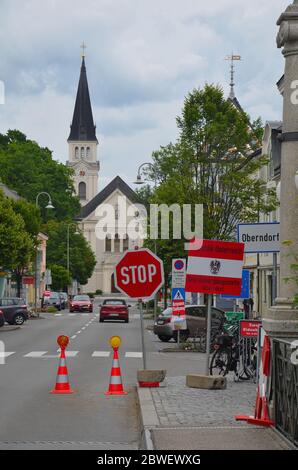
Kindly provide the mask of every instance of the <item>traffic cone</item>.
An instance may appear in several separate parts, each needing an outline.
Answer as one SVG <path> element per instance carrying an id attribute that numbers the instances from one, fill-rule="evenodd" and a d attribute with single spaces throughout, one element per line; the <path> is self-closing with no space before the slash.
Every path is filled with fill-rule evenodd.
<path id="1" fill-rule="evenodd" d="M 113 348 L 114 352 L 113 357 L 113 361 L 112 365 L 110 381 L 109 388 L 107 392 L 105 392 L 105 395 L 125 395 L 129 392 L 125 392 L 123 389 L 121 374 L 119 359 L 118 354 L 118 348 Z"/>
<path id="2" fill-rule="evenodd" d="M 65 348 L 62 347 L 59 361 L 59 365 L 57 375 L 55 387 L 50 393 L 53 394 L 70 394 L 75 393 L 73 392 L 75 391 L 71 390 L 68 376 L 68 372 L 66 362 L 65 352 Z"/>

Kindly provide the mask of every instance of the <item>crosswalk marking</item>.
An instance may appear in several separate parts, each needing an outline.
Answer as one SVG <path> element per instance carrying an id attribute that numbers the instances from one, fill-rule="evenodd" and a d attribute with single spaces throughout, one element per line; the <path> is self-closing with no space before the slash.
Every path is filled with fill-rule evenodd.
<path id="1" fill-rule="evenodd" d="M 29 352 L 29 353 L 24 355 L 23 357 L 42 357 L 45 353 L 46 355 L 47 351 L 31 351 L 33 352 Z"/>
<path id="2" fill-rule="evenodd" d="M 130 358 L 141 358 L 143 357 L 142 352 L 126 352 L 125 355 L 125 357 Z"/>
<path id="3" fill-rule="evenodd" d="M 95 351 L 92 353 L 92 357 L 109 357 L 110 355 L 110 351 Z"/>
<path id="4" fill-rule="evenodd" d="M 65 350 L 65 353 L 66 357 L 74 357 L 80 352 L 78 351 L 71 351 Z M 60 349 L 58 349 L 57 351 L 59 354 L 60 350 Z"/>

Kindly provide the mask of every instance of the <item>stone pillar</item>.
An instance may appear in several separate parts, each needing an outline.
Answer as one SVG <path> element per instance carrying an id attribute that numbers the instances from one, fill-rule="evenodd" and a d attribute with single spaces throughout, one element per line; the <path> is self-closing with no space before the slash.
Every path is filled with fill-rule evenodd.
<path id="1" fill-rule="evenodd" d="M 272 307 L 264 319 L 264 327 L 271 336 L 280 337 L 298 337 L 298 310 L 293 308 L 292 300 L 298 289 L 297 285 L 293 282 L 286 283 L 283 279 L 293 276 L 290 266 L 294 261 L 290 255 L 293 251 L 298 253 L 298 192 L 295 185 L 294 175 L 298 168 L 298 0 L 295 0 L 281 15 L 277 22 L 280 27 L 277 39 L 277 48 L 283 48 L 282 52 L 285 58 L 283 109 L 283 126 L 281 160 L 281 183 L 280 206 L 281 238 L 281 242 L 291 240 L 291 246 L 281 245 L 280 268 L 280 293 L 276 301 L 276 305 Z"/>

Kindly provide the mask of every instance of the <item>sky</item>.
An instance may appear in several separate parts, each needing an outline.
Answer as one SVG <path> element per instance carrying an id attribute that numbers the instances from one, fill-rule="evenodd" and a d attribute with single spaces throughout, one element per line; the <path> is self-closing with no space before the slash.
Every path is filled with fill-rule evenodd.
<path id="1" fill-rule="evenodd" d="M 0 105 L 0 132 L 4 133 L 9 129 L 18 129 L 41 145 L 51 149 L 55 159 L 64 162 L 68 159 L 67 138 L 72 117 L 80 69 L 82 41 L 86 43 L 86 64 L 89 87 L 99 143 L 98 156 L 100 167 L 99 190 L 118 174 L 132 187 L 140 164 L 151 161 L 151 154 L 161 146 L 177 139 L 176 117 L 180 114 L 185 96 L 193 89 L 208 83 L 220 84 L 227 95 L 229 91 L 229 64 L 224 58 L 233 52 L 241 55 L 242 60 L 236 63 L 235 87 L 236 95 L 242 106 L 253 120 L 261 115 L 263 121 L 281 119 L 282 101 L 275 84 L 283 73 L 284 61 L 281 51 L 276 47 L 277 19 L 289 4 L 290 0 L 147 0 L 0 0 L 0 79 L 5 85 L 5 103 Z"/>

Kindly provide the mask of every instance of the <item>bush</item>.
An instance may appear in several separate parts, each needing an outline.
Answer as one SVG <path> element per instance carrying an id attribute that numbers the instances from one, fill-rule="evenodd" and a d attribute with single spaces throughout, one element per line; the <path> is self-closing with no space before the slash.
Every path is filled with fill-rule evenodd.
<path id="1" fill-rule="evenodd" d="M 103 293 L 101 289 L 97 289 L 95 292 L 95 295 L 102 295 L 102 293 Z"/>
<path id="2" fill-rule="evenodd" d="M 94 298 L 95 294 L 96 293 L 91 292 L 87 292 L 87 294 L 90 298 Z"/>
<path id="3" fill-rule="evenodd" d="M 55 313 L 57 312 L 57 308 L 54 306 L 50 306 L 46 308 L 46 312 L 51 313 Z"/>

